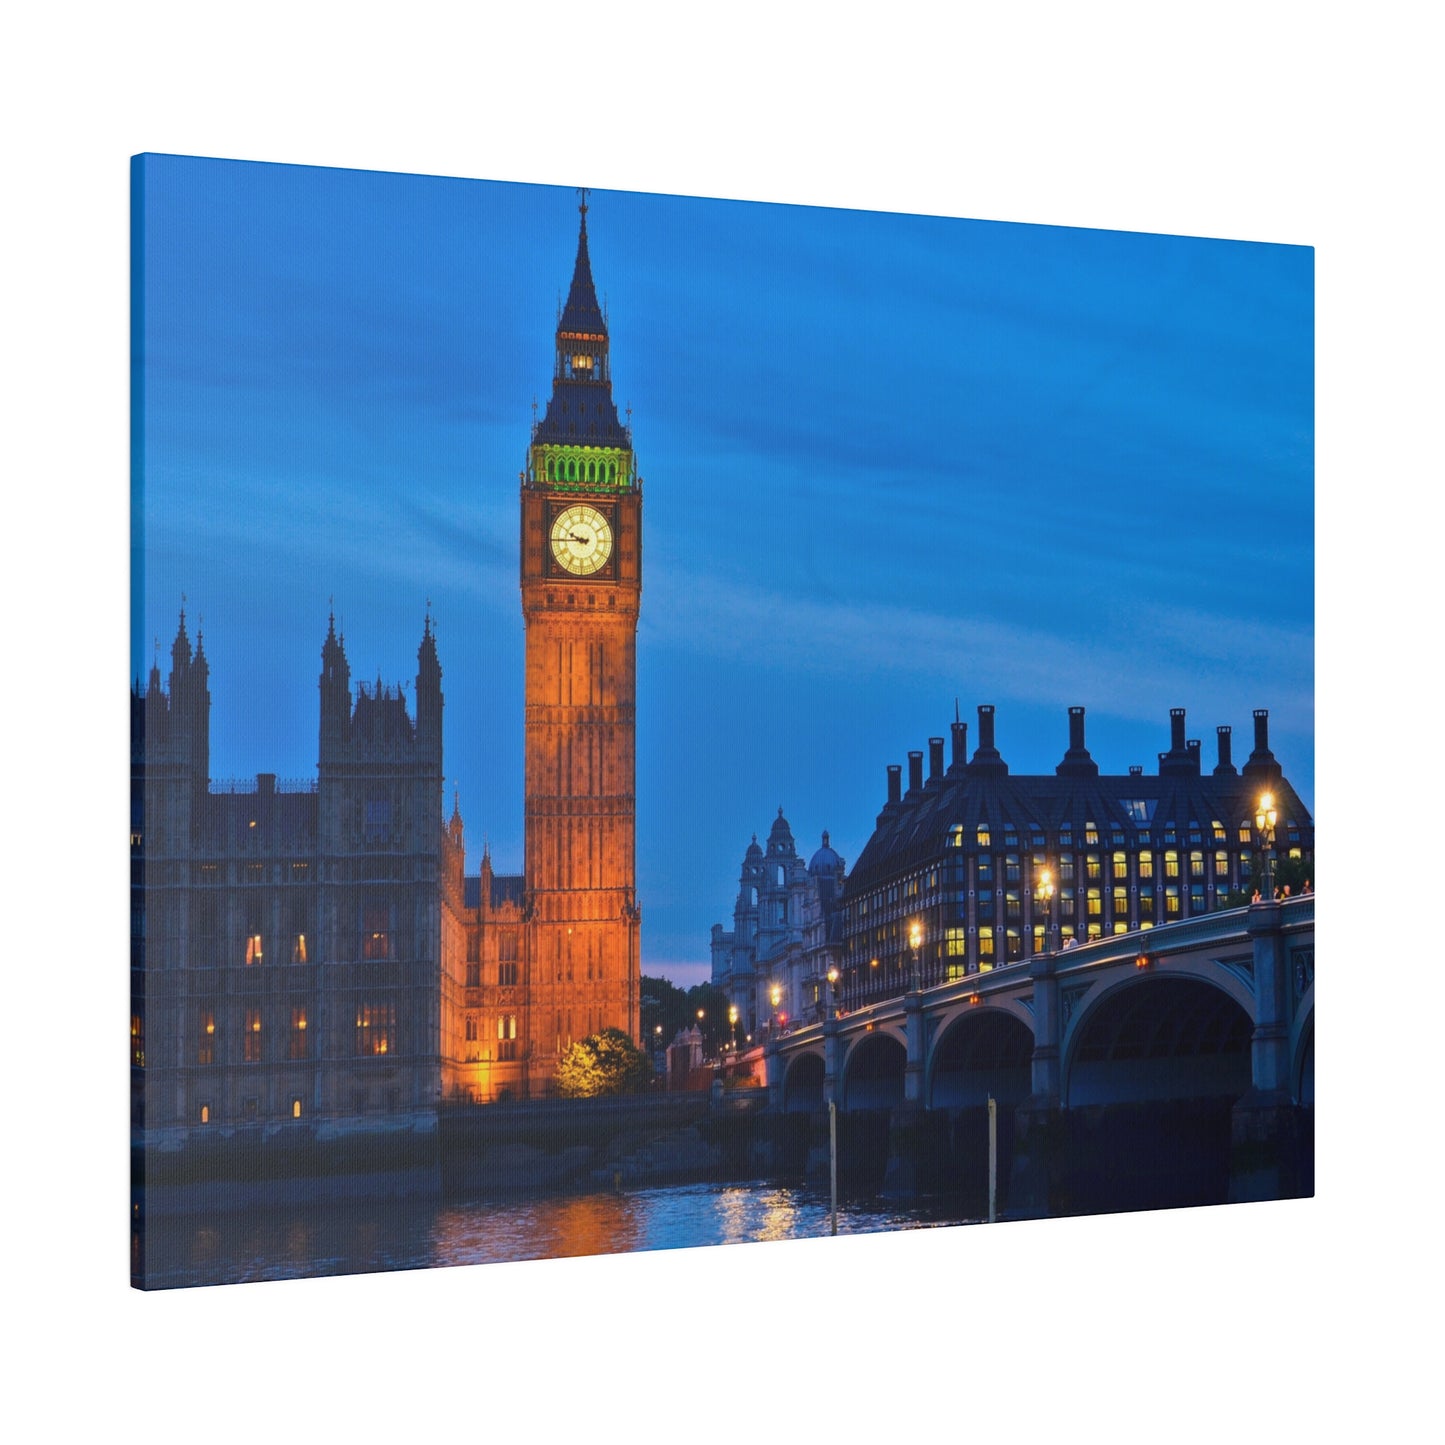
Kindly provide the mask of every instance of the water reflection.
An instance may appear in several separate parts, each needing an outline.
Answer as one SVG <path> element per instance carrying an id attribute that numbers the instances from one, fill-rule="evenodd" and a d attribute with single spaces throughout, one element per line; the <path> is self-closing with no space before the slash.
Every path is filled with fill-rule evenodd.
<path id="1" fill-rule="evenodd" d="M 761 1184 L 724 1186 L 694 1185 L 618 1194 L 497 1202 L 346 1202 L 329 1208 L 289 1206 L 227 1214 L 157 1217 L 149 1221 L 145 1242 L 145 1265 L 153 1288 L 577 1256 L 800 1238 L 830 1233 L 828 1199 L 810 1191 Z M 838 1233 L 847 1234 L 970 1222 L 941 1209 L 885 1207 L 876 1203 L 848 1203 L 839 1212 Z"/>

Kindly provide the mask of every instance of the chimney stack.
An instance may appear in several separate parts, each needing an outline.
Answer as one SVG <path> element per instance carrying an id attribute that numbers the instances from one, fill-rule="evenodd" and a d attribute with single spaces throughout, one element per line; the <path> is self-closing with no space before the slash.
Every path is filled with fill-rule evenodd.
<path id="1" fill-rule="evenodd" d="M 944 739 L 940 737 L 930 737 L 929 742 L 929 781 L 941 780 L 944 770 Z"/>
<path id="2" fill-rule="evenodd" d="M 967 766 L 967 735 L 968 727 L 967 723 L 957 720 L 951 725 L 952 741 L 952 767 L 961 769 Z"/>
<path id="3" fill-rule="evenodd" d="M 923 784 L 923 754 L 921 750 L 911 750 L 908 754 L 909 778 L 909 794 L 912 795 L 921 789 Z"/>
<path id="4" fill-rule="evenodd" d="M 1232 762 L 1232 730 L 1230 726 L 1224 725 L 1216 728 L 1218 757 L 1217 765 L 1214 771 L 1216 775 L 1234 775 L 1237 771 Z"/>
<path id="5" fill-rule="evenodd" d="M 888 787 L 887 792 L 887 801 L 890 805 L 899 803 L 901 795 L 901 765 L 888 765 L 887 770 Z"/>

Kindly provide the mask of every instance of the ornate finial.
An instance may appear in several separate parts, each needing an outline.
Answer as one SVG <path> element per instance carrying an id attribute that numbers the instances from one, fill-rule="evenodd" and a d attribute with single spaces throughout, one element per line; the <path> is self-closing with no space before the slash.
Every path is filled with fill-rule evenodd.
<path id="1" fill-rule="evenodd" d="M 955 722 L 960 722 L 959 701 L 957 696 L 955 699 Z"/>

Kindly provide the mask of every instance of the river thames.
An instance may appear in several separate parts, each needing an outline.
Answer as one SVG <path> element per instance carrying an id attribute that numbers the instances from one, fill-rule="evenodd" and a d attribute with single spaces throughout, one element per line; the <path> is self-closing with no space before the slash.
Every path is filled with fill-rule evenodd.
<path id="1" fill-rule="evenodd" d="M 146 1272 L 150 1288 L 172 1288 L 818 1237 L 830 1234 L 830 1206 L 826 1193 L 761 1183 L 706 1184 L 501 1202 L 400 1201 L 381 1204 L 363 1201 L 151 1217 L 145 1227 Z M 875 1200 L 840 1202 L 837 1227 L 840 1235 L 974 1223 L 938 1205 L 896 1206 Z M 142 1242 L 134 1230 L 131 1249 L 137 1256 Z"/>

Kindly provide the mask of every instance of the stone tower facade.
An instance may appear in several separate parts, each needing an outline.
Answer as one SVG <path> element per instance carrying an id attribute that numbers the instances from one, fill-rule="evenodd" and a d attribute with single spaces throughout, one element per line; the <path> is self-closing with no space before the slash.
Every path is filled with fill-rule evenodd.
<path id="1" fill-rule="evenodd" d="M 635 890 L 635 754 L 636 632 L 641 597 L 642 495 L 629 431 L 619 420 L 612 394 L 607 323 L 596 296 L 589 255 L 584 198 L 574 274 L 557 326 L 552 396 L 533 432 L 521 488 L 521 592 L 525 627 L 525 901 L 529 1064 L 533 1088 L 550 1077 L 555 1060 L 571 1042 L 611 1025 L 637 1040 L 639 1025 L 639 913 Z"/>

